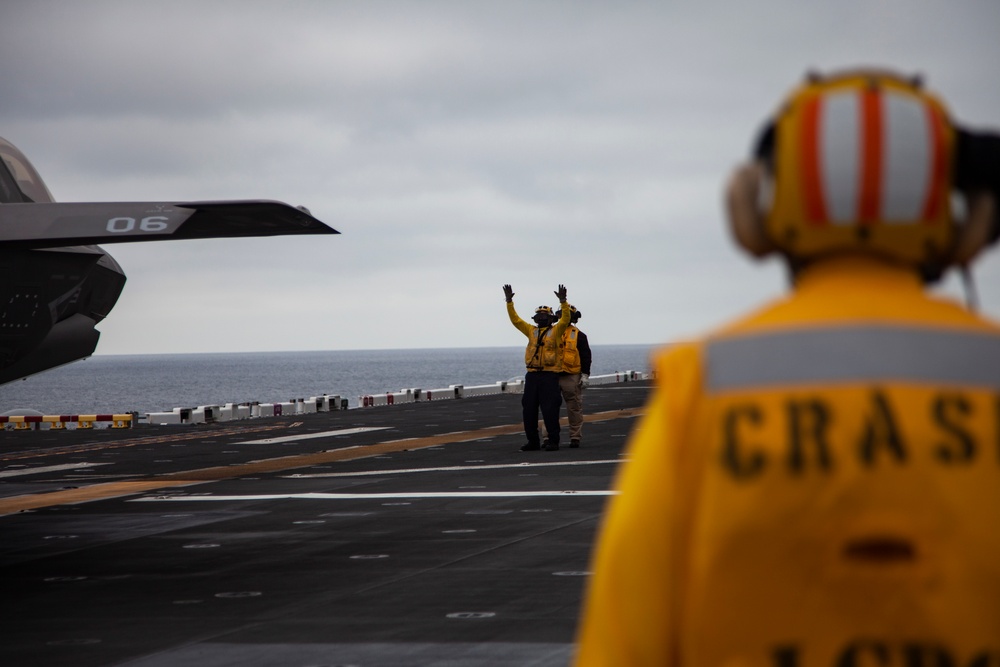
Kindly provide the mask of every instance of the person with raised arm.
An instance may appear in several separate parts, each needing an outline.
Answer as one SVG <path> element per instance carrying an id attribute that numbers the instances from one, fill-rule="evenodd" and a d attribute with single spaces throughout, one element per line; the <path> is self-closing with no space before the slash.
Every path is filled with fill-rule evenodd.
<path id="1" fill-rule="evenodd" d="M 559 450 L 560 438 L 559 414 L 562 400 L 559 384 L 559 374 L 562 369 L 562 357 L 560 346 L 563 334 L 570 321 L 570 310 L 565 308 L 562 316 L 557 319 L 549 306 L 538 306 L 533 316 L 534 326 L 518 316 L 513 303 L 514 291 L 508 283 L 503 286 L 508 315 L 512 324 L 528 339 L 524 357 L 526 370 L 522 400 L 522 415 L 527 442 L 521 447 L 521 451 L 533 451 L 542 449 L 538 426 L 538 418 L 540 410 L 546 431 L 545 450 L 554 451 Z M 555 294 L 561 305 L 565 306 L 567 293 L 565 286 L 560 284 Z"/>

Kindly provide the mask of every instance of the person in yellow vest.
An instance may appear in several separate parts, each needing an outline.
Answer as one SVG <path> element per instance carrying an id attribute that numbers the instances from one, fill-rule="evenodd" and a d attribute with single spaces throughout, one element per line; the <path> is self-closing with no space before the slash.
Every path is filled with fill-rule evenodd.
<path id="1" fill-rule="evenodd" d="M 924 293 L 925 282 L 952 267 L 963 268 L 1000 234 L 1000 135 L 961 129 L 920 82 L 875 69 L 812 76 L 786 100 L 760 137 L 752 161 L 736 170 L 727 189 L 727 210 L 737 243 L 757 257 L 776 252 L 788 261 L 793 293 L 695 342 L 675 345 L 656 359 L 658 384 L 632 437 L 597 544 L 578 637 L 576 665 L 800 667 L 1000 665 L 1000 326 L 953 301 Z"/>
<path id="2" fill-rule="evenodd" d="M 559 414 L 562 400 L 559 385 L 559 374 L 562 369 L 562 359 L 560 344 L 564 332 L 570 321 L 570 313 L 568 309 L 557 319 L 549 306 L 541 306 L 535 310 L 533 318 L 535 326 L 523 320 L 517 315 L 513 302 L 514 293 L 509 283 L 503 286 L 508 315 L 512 324 L 528 338 L 525 356 L 526 373 L 522 398 L 522 415 L 527 443 L 521 447 L 521 451 L 541 450 L 538 420 L 540 409 L 546 432 L 545 450 L 554 451 L 559 450 L 560 438 Z M 566 287 L 560 284 L 555 293 L 561 305 L 565 305 L 567 294 Z"/>
<path id="3" fill-rule="evenodd" d="M 569 306 L 571 315 L 570 324 L 566 329 L 561 343 L 562 357 L 562 370 L 559 375 L 559 382 L 562 398 L 566 405 L 571 448 L 579 448 L 582 437 L 583 411 L 582 393 L 589 383 L 592 361 L 592 356 L 587 336 L 575 326 L 583 314 L 573 306 Z M 556 317 L 561 317 L 562 309 L 556 311 Z"/>

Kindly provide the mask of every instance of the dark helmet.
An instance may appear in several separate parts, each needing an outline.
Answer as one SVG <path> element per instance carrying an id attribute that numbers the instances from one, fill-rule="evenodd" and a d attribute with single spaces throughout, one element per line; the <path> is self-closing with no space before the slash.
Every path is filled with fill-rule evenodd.
<path id="1" fill-rule="evenodd" d="M 570 319 L 571 323 L 575 323 L 582 317 L 582 313 L 574 306 L 570 304 L 569 306 L 571 314 L 571 318 Z M 562 314 L 562 310 L 561 308 L 555 312 L 555 317 L 560 318 Z"/>

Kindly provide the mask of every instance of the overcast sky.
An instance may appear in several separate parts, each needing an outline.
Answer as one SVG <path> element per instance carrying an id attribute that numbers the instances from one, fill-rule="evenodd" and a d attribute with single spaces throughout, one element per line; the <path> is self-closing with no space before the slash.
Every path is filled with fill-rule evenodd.
<path id="1" fill-rule="evenodd" d="M 98 354 L 491 346 L 522 345 L 523 337 L 507 322 L 501 286 L 509 282 L 525 319 L 564 282 L 592 344 L 659 343 L 698 334 L 783 293 L 788 285 L 778 261 L 753 262 L 731 244 L 722 214 L 721 189 L 731 168 L 744 158 L 761 123 L 807 71 L 871 64 L 922 74 L 959 121 L 972 126 L 1000 128 L 1000 4 L 994 0 L 891 0 L 680 2 L 335 2 L 6 0 L 0 7 L 0 57 L 3 63 L 0 134 L 28 154 L 58 201 L 123 201 L 264 198 L 304 205 L 343 235 L 108 245 L 128 277 L 124 294 L 102 326 Z M 1000 251 L 994 247 L 975 270 L 983 312 L 1000 320 Z M 954 276 L 940 291 L 963 298 Z"/>

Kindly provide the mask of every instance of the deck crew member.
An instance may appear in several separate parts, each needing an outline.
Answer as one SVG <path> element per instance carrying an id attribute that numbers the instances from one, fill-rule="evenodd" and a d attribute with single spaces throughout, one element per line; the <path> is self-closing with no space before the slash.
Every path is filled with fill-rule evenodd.
<path id="1" fill-rule="evenodd" d="M 731 227 L 738 243 L 756 257 L 777 253 L 788 261 L 793 293 L 695 342 L 676 345 L 657 357 L 658 384 L 629 443 L 629 456 L 601 529 L 579 635 L 577 666 L 630 665 L 825 667 L 864 665 L 1000 665 L 1000 327 L 958 303 L 926 294 L 925 283 L 951 267 L 962 268 L 1000 235 L 1000 136 L 960 129 L 919 81 L 873 70 L 811 77 L 788 98 L 761 135 L 751 163 L 736 169 L 726 193 Z"/>
<path id="2" fill-rule="evenodd" d="M 527 443 L 521 447 L 521 451 L 541 450 L 538 421 L 540 409 L 546 432 L 545 450 L 554 451 L 559 449 L 560 435 L 559 413 L 561 405 L 561 398 L 558 375 L 562 368 L 562 357 L 560 353 L 560 342 L 564 332 L 570 321 L 570 313 L 567 308 L 558 321 L 549 306 L 541 306 L 536 309 L 533 319 L 536 327 L 523 320 L 517 315 L 513 302 L 514 293 L 510 285 L 506 283 L 503 287 L 509 317 L 512 324 L 528 338 L 525 354 L 526 375 L 522 400 L 522 415 Z M 566 289 L 561 283 L 555 293 L 561 305 L 566 305 Z"/>
<path id="3" fill-rule="evenodd" d="M 582 393 L 589 383 L 589 376 L 591 371 L 592 357 L 587 336 L 575 326 L 583 314 L 570 304 L 571 319 L 562 339 L 561 347 L 563 368 L 559 375 L 559 382 L 562 398 L 566 405 L 571 448 L 579 448 L 582 436 L 583 412 Z M 556 317 L 562 317 L 562 308 L 555 312 Z"/>

